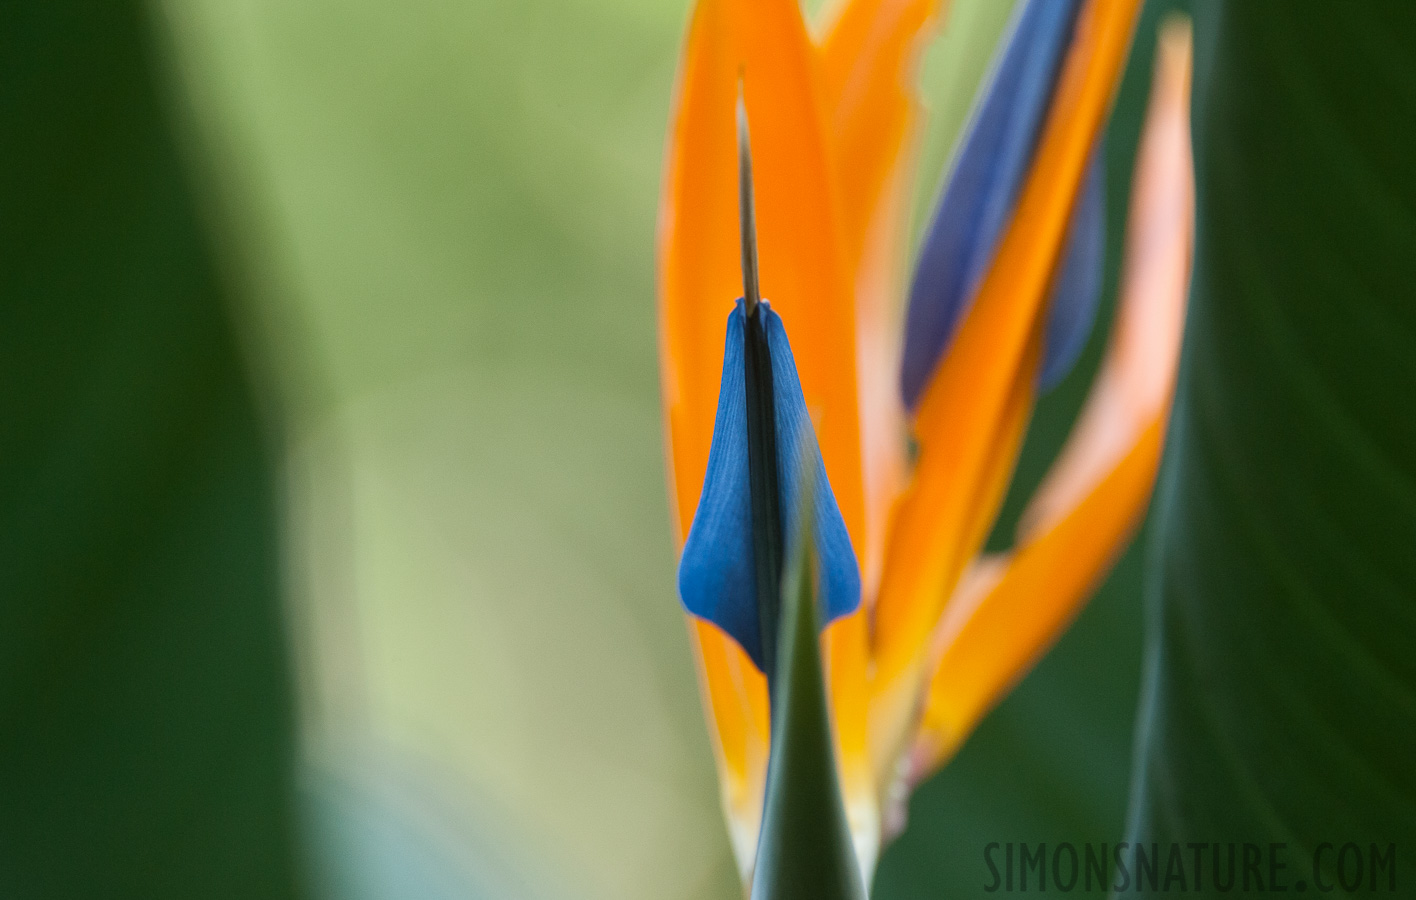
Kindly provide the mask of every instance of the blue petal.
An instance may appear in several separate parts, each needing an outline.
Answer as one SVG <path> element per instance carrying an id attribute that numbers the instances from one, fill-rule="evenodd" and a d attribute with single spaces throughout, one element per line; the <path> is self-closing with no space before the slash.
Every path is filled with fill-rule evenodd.
<path id="1" fill-rule="evenodd" d="M 680 598 L 688 612 L 717 625 L 739 643 L 760 670 L 763 665 L 751 528 L 743 352 L 743 313 L 740 305 L 729 316 L 718 408 L 702 494 L 681 557 L 678 576 Z M 815 467 L 815 537 L 818 560 L 819 595 L 824 623 L 856 610 L 860 601 L 860 577 L 856 558 L 815 441 L 785 330 L 779 317 L 764 303 L 761 310 L 771 355 L 777 436 L 780 507 L 789 524 L 796 509 L 801 479 L 797 461 L 804 458 Z"/>
<path id="2" fill-rule="evenodd" d="M 901 385 L 906 407 L 913 409 L 951 338 L 993 256 L 1002 231 L 1011 216 L 1032 158 L 1064 53 L 1071 36 L 1079 0 L 1028 0 L 1018 13 L 1011 36 L 981 102 L 977 107 L 922 247 L 912 287 L 907 316 Z"/>
<path id="3" fill-rule="evenodd" d="M 806 406 L 787 336 L 781 319 L 764 304 L 765 324 L 771 353 L 776 414 L 779 480 L 782 494 L 781 511 L 790 523 L 795 523 L 800 500 L 799 489 L 802 480 L 800 467 L 803 463 L 814 466 L 814 541 L 818 564 L 817 597 L 822 609 L 823 625 L 856 610 L 861 599 L 861 583 L 857 560 L 850 538 L 830 485 Z M 787 528 L 786 558 L 790 558 L 794 547 L 793 528 Z"/>
<path id="4" fill-rule="evenodd" d="M 1069 226 L 1068 245 L 1054 284 L 1047 327 L 1045 353 L 1039 384 L 1044 391 L 1053 387 L 1070 371 L 1085 346 L 1093 324 L 1102 283 L 1105 252 L 1105 155 L 1102 143 L 1098 138 L 1081 193 L 1076 203 Z"/>

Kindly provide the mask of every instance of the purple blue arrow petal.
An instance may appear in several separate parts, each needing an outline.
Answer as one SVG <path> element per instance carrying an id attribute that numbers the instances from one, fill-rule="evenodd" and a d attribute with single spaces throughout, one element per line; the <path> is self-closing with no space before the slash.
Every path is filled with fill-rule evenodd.
<path id="1" fill-rule="evenodd" d="M 1003 53 L 976 108 L 922 246 L 910 294 L 901 373 L 901 391 L 907 407 L 913 410 L 953 335 L 995 253 L 999 239 L 1013 213 L 1021 187 L 1029 170 L 1080 4 L 1079 0 L 1028 0 L 1019 10 Z M 1095 307 L 1095 295 L 1067 290 L 1068 298 L 1055 306 L 1081 312 Z M 1074 347 L 1076 323 L 1090 320 L 1068 312 L 1066 327 L 1059 326 L 1058 349 Z M 1075 251 L 1084 261 L 1092 259 L 1090 236 L 1072 236 L 1067 254 L 1068 262 Z M 1046 371 L 1065 371 L 1062 355 L 1053 361 L 1050 336 Z M 1074 272 L 1072 279 L 1080 288 L 1092 283 L 1085 265 Z M 1074 215 L 1074 223 L 1094 224 L 1091 219 Z M 1089 201 L 1081 199 L 1078 207 L 1087 207 Z M 1098 178 L 1096 190 L 1104 189 Z"/>
<path id="2" fill-rule="evenodd" d="M 722 379 L 715 423 L 703 489 L 681 556 L 678 575 L 679 597 L 689 613 L 716 624 L 742 647 L 760 670 L 764 663 L 757 603 L 750 504 L 743 353 L 743 314 L 741 302 L 728 318 Z M 814 466 L 815 506 L 814 528 L 823 625 L 858 608 L 861 590 L 858 563 L 831 488 L 808 415 L 787 336 L 779 316 L 764 301 L 760 313 L 771 354 L 778 455 L 780 506 L 792 526 L 802 480 L 798 460 Z M 796 544 L 789 527 L 786 552 Z"/>

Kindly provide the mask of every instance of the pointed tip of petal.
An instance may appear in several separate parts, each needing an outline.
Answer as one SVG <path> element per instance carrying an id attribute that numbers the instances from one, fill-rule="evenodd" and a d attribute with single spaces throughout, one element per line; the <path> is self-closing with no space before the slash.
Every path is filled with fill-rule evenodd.
<path id="1" fill-rule="evenodd" d="M 750 317 L 761 302 L 759 275 L 750 135 L 747 111 L 740 76 L 736 112 L 738 139 L 739 202 L 740 231 L 742 247 L 743 303 L 745 313 Z"/>
<path id="2" fill-rule="evenodd" d="M 909 298 L 901 386 L 906 405 L 914 409 L 969 306 L 1015 208 L 1032 163 L 1076 17 L 1079 0 L 1029 0 L 1020 6 L 986 87 L 974 111 L 920 252 Z"/>

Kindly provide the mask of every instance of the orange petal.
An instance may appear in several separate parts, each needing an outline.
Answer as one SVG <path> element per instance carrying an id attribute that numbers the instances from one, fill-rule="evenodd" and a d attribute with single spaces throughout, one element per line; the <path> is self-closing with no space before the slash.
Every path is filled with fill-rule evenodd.
<path id="1" fill-rule="evenodd" d="M 919 732 L 910 755 L 908 781 L 916 783 L 949 758 L 978 721 L 1067 626 L 1079 608 L 1080 601 L 1110 561 L 1139 516 L 1152 487 L 1162 441 L 1162 424 L 1157 418 L 1142 437 L 1072 513 L 1062 519 L 1046 537 L 1024 547 L 1009 561 L 999 583 L 971 608 L 962 594 L 945 613 L 939 640 L 945 647 L 928 687 Z"/>
<path id="2" fill-rule="evenodd" d="M 741 292 L 735 107 L 740 83 L 750 120 L 762 291 L 788 328 L 807 406 L 811 409 L 830 482 L 855 547 L 863 546 L 864 521 L 852 294 L 841 254 L 834 168 L 819 109 L 816 61 L 796 0 L 701 0 L 693 13 L 682 60 L 661 200 L 658 249 L 660 352 L 671 486 L 680 543 L 691 523 L 703 483 L 720 382 L 726 317 Z M 711 626 L 693 623 L 711 730 L 716 734 L 725 803 L 729 808 L 740 865 L 750 870 L 760 807 L 767 736 L 765 682 L 740 649 Z M 833 676 L 850 667 L 832 662 Z"/>
<path id="3" fill-rule="evenodd" d="M 750 882 L 762 812 L 770 730 L 765 679 L 738 644 L 710 622 L 690 618 L 690 632 L 695 646 L 704 705 L 709 717 L 709 729 L 719 770 L 720 790 L 733 850 L 744 884 Z"/>
<path id="4" fill-rule="evenodd" d="M 820 76 L 825 115 L 843 180 L 840 199 L 846 252 L 853 258 L 859 258 L 867 232 L 891 199 L 887 184 L 898 169 L 920 108 L 915 88 L 918 61 L 941 6 L 940 0 L 853 0 L 840 9 L 820 45 Z"/>
<path id="5" fill-rule="evenodd" d="M 1136 163 L 1121 302 L 1105 362 L 1066 447 L 1025 514 L 1018 548 L 998 575 L 998 562 L 992 563 L 994 584 L 958 595 L 947 608 L 934 636 L 941 657 L 931 680 L 911 764 L 916 780 L 946 760 L 992 705 L 1018 680 L 1065 628 L 1122 547 L 1146 506 L 1158 467 L 1178 362 L 1193 241 L 1193 184 L 1189 132 L 1190 31 L 1187 24 L 1168 23 L 1161 32 L 1150 108 Z"/>
<path id="6" fill-rule="evenodd" d="M 865 506 L 864 529 L 856 545 L 860 557 L 865 595 L 861 611 L 835 624 L 826 632 L 825 652 L 840 758 L 842 785 L 859 861 L 868 883 L 878 854 L 880 835 L 875 773 L 868 745 L 869 612 L 883 565 L 885 528 L 889 510 L 903 482 L 905 466 L 904 415 L 897 385 L 900 349 L 898 296 L 905 259 L 903 237 L 919 105 L 915 90 L 917 62 L 940 4 L 939 0 L 854 0 L 841 8 L 818 48 L 824 116 L 840 179 L 843 256 L 854 287 Z"/>
<path id="7" fill-rule="evenodd" d="M 964 544 L 977 548 L 985 542 L 1012 476 L 1035 401 L 1038 370 L 1041 361 L 1043 320 L 1039 319 L 1022 366 L 1017 375 L 992 439 L 994 449 L 967 506 L 970 515 L 963 525 Z M 920 691 L 918 683 L 908 678 L 899 678 L 890 683 L 878 684 L 871 698 L 870 749 L 879 785 L 891 789 L 897 775 L 896 767 L 909 736 L 908 725 L 914 720 Z M 887 826 L 902 825 L 902 809 L 894 808 L 907 799 L 907 795 L 893 795 L 886 811 Z M 967 571 L 955 594 L 966 594 Z"/>
<path id="8" fill-rule="evenodd" d="M 1112 346 L 1067 445 L 1033 499 L 1020 524 L 1019 540 L 1047 529 L 1076 504 L 1127 451 L 1151 416 L 1169 400 L 1177 367 L 1190 262 L 1190 240 L 1178 231 L 1191 228 L 1194 199 L 1189 137 L 1189 33 L 1185 24 L 1169 23 L 1162 30 L 1146 127 L 1138 148 L 1119 308 Z"/>
<path id="9" fill-rule="evenodd" d="M 819 46 L 820 74 L 824 116 L 841 178 L 840 197 L 844 258 L 853 278 L 857 319 L 857 354 L 862 416 L 866 524 L 863 547 L 858 545 L 867 605 L 872 605 L 883 564 L 885 532 L 890 508 L 903 483 L 905 471 L 904 413 L 898 389 L 900 300 L 905 251 L 906 214 L 921 110 L 916 88 L 918 62 L 942 5 L 941 0 L 852 0 L 838 9 Z"/>
<path id="10" fill-rule="evenodd" d="M 823 633 L 823 656 L 838 752 L 837 759 L 842 792 L 857 858 L 865 882 L 869 884 L 880 849 L 880 818 L 874 767 L 871 762 L 868 739 L 868 670 L 869 664 L 868 617 L 864 608 L 835 621 Z"/>
<path id="11" fill-rule="evenodd" d="M 1056 268 L 1070 215 L 1096 134 L 1102 126 L 1127 53 L 1140 0 L 1091 0 L 1081 13 L 1031 173 L 1021 195 L 1017 211 L 971 309 L 923 397 L 914 425 L 922 448 L 913 481 L 894 518 L 876 616 L 876 701 L 872 702 L 872 728 L 877 734 L 877 746 L 888 747 L 909 720 L 920 685 L 918 679 L 930 632 L 967 563 L 976 552 L 979 488 L 997 464 L 997 438 Z"/>

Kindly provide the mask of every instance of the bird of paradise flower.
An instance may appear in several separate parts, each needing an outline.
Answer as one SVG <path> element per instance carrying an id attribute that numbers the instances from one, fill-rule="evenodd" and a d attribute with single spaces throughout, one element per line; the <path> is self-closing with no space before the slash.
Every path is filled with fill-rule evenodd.
<path id="1" fill-rule="evenodd" d="M 811 39 L 796 0 L 699 0 L 693 12 L 680 69 L 661 201 L 659 328 L 670 481 L 682 556 L 680 573 L 732 843 L 745 884 L 752 880 L 771 743 L 768 678 L 773 623 L 762 617 L 756 580 L 765 551 L 759 533 L 762 471 L 749 472 L 753 427 L 776 443 L 771 504 L 790 509 L 800 442 L 783 423 L 811 422 L 821 461 L 815 529 L 825 626 L 821 638 L 839 781 L 862 879 L 868 883 L 883 840 L 899 829 L 908 790 L 948 760 L 979 721 L 1061 633 L 1129 538 L 1147 503 L 1158 467 L 1178 362 L 1192 241 L 1193 195 L 1188 125 L 1189 32 L 1177 23 L 1163 29 L 1147 119 L 1136 162 L 1117 312 L 1105 359 L 1064 448 L 1023 515 L 1011 552 L 981 553 L 1014 468 L 1036 395 L 1064 374 L 1087 337 L 1100 281 L 1102 132 L 1130 43 L 1140 0 L 1023 0 L 955 157 L 902 311 L 902 244 L 919 114 L 913 67 L 942 5 L 936 0 L 846 0 L 818 40 Z"/>

